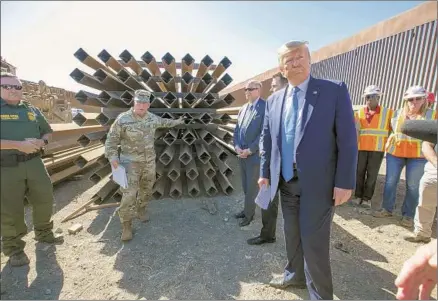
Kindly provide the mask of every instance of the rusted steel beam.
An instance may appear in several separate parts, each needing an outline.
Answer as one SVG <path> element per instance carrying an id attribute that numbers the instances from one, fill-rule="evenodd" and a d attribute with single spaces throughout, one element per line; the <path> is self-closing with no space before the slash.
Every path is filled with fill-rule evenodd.
<path id="1" fill-rule="evenodd" d="M 101 112 L 96 118 L 96 119 L 100 125 L 107 126 L 111 125 L 115 120 L 120 113 L 118 112 L 112 112 L 114 113 L 108 112 Z"/>
<path id="2" fill-rule="evenodd" d="M 231 116 L 225 113 L 223 114 L 215 114 L 211 117 L 213 117 L 212 123 L 223 125 L 225 125 L 232 121 L 233 120 Z M 237 117 L 236 115 L 236 119 L 237 121 Z"/>
<path id="3" fill-rule="evenodd" d="M 226 113 L 232 115 L 237 115 L 239 112 L 241 108 L 242 107 L 227 107 L 223 108 L 220 108 L 216 111 L 219 113 Z M 232 94 L 228 94 L 226 95 L 230 95 Z"/>
<path id="4" fill-rule="evenodd" d="M 159 179 L 154 183 L 153 192 L 152 194 L 155 199 L 160 199 L 165 195 L 165 191 L 168 185 L 168 181 L 169 182 L 167 177 L 162 176 L 160 179 Z"/>
<path id="5" fill-rule="evenodd" d="M 64 153 L 59 157 L 55 157 L 45 158 L 43 161 L 45 166 L 47 170 L 52 170 L 61 166 L 70 165 L 72 165 L 75 159 L 79 157 L 80 155 L 84 153 L 95 149 L 99 147 L 100 146 L 92 146 L 88 147 L 79 149 L 74 149 L 73 151 Z"/>
<path id="6" fill-rule="evenodd" d="M 206 75 L 210 67 L 212 67 L 213 61 L 207 54 L 201 61 L 198 67 L 197 72 L 195 77 L 197 78 L 201 78 L 204 77 L 205 73 Z M 198 83 L 194 82 L 191 86 L 190 92 L 194 92 L 196 91 L 198 87 Z"/>
<path id="7" fill-rule="evenodd" d="M 216 136 L 217 136 L 218 139 L 223 141 L 227 144 L 228 144 L 232 143 L 233 139 L 233 135 L 229 132 L 225 130 L 218 128 L 214 130 L 210 133 L 212 134 Z"/>
<path id="8" fill-rule="evenodd" d="M 97 79 L 93 76 L 85 72 L 80 70 L 76 68 L 70 73 L 70 77 L 74 79 L 76 82 L 92 88 L 94 89 L 101 90 L 105 90 L 105 86 Z"/>
<path id="9" fill-rule="evenodd" d="M 181 178 L 177 178 L 176 180 L 171 182 L 170 188 L 169 195 L 174 199 L 180 198 L 182 194 L 182 183 Z"/>
<path id="10" fill-rule="evenodd" d="M 181 92 L 184 93 L 188 93 L 189 91 L 189 87 L 193 81 L 194 78 L 193 77 L 190 72 L 185 72 L 182 77 L 181 80 Z"/>
<path id="11" fill-rule="evenodd" d="M 80 168 L 81 168 L 85 167 L 88 163 L 89 162 L 94 160 L 96 162 L 100 157 L 104 156 L 105 148 L 106 147 L 102 146 L 98 148 L 82 154 L 77 158 L 73 161 L 74 164 Z"/>
<path id="12" fill-rule="evenodd" d="M 175 58 L 168 52 L 162 57 L 162 61 L 164 69 L 174 77 L 177 75 L 176 65 Z"/>
<path id="13" fill-rule="evenodd" d="M 217 79 L 226 71 L 224 70 L 228 69 L 232 64 L 232 62 L 225 56 L 219 63 L 213 71 L 211 76 Z"/>
<path id="14" fill-rule="evenodd" d="M 199 196 L 201 191 L 200 190 L 198 181 L 195 177 L 194 179 L 187 179 L 187 190 L 189 195 L 194 198 Z"/>
<path id="15" fill-rule="evenodd" d="M 182 107 L 185 108 L 191 108 L 196 101 L 196 99 L 197 99 L 195 95 L 191 93 L 187 93 L 182 99 Z"/>
<path id="16" fill-rule="evenodd" d="M 182 74 L 189 73 L 191 74 L 194 68 L 195 64 L 195 59 L 188 53 L 182 58 L 181 65 L 182 66 L 175 66 L 180 69 Z"/>
<path id="17" fill-rule="evenodd" d="M 111 168 L 111 164 L 109 163 L 105 164 L 107 165 L 102 166 L 92 174 L 89 178 L 89 180 L 95 184 L 99 183 L 99 182 L 110 174 L 112 170 Z"/>
<path id="18" fill-rule="evenodd" d="M 51 142 L 63 140 L 81 136 L 83 134 L 99 131 L 106 130 L 109 128 L 99 125 L 88 126 L 80 127 L 73 123 L 69 123 L 71 124 L 51 124 L 53 131 L 52 135 Z"/>
<path id="19" fill-rule="evenodd" d="M 218 191 L 213 181 L 210 177 L 201 177 L 202 179 L 203 185 L 206 192 L 208 196 L 215 196 L 218 192 Z"/>
<path id="20" fill-rule="evenodd" d="M 195 160 L 193 159 L 186 165 L 185 170 L 185 174 L 188 179 L 192 180 L 196 179 L 199 175 L 199 172 L 197 167 L 196 164 Z"/>
<path id="21" fill-rule="evenodd" d="M 210 162 L 211 161 L 206 161 L 204 164 L 201 160 L 199 163 L 199 166 L 202 172 L 205 176 L 205 177 L 212 178 L 216 175 L 216 171 L 215 169 Z"/>
<path id="22" fill-rule="evenodd" d="M 109 163 L 108 159 L 104 157 L 100 157 L 97 161 L 97 162 L 100 167 L 104 166 Z"/>
<path id="23" fill-rule="evenodd" d="M 103 107 L 107 105 L 99 99 L 99 95 L 89 92 L 82 90 L 80 90 L 77 94 L 76 92 L 75 99 L 76 99 L 83 105 Z"/>
<path id="24" fill-rule="evenodd" d="M 176 84 L 174 78 L 172 74 L 166 70 L 166 71 L 163 72 L 161 76 L 162 81 L 164 84 L 167 90 L 167 91 L 176 92 Z"/>
<path id="25" fill-rule="evenodd" d="M 101 144 L 104 144 L 106 137 L 107 131 L 105 130 L 106 131 L 101 131 L 84 134 L 77 140 L 80 146 L 85 147 L 89 145 L 92 141 L 100 141 Z"/>
<path id="26" fill-rule="evenodd" d="M 233 80 L 229 74 L 225 74 L 208 92 L 214 93 L 218 93 L 228 86 Z"/>
<path id="27" fill-rule="evenodd" d="M 115 202 L 120 203 L 122 199 L 123 195 L 124 194 L 120 191 L 120 187 L 112 196 L 112 198 Z"/>
<path id="28" fill-rule="evenodd" d="M 140 75 L 139 74 L 140 79 L 144 82 L 147 87 L 148 87 L 153 91 L 167 91 L 163 83 L 160 83 L 160 86 L 157 82 L 157 79 L 151 75 L 148 71 L 144 69 Z M 160 79 L 161 81 L 161 76 Z"/>
<path id="29" fill-rule="evenodd" d="M 96 119 L 99 114 L 100 113 L 77 113 L 73 118 L 72 120 L 79 126 L 85 126 L 94 125 L 98 125 L 99 123 Z"/>
<path id="30" fill-rule="evenodd" d="M 234 188 L 231 184 L 227 177 L 222 173 L 217 173 L 216 176 L 216 178 L 219 183 L 221 187 L 223 192 L 227 195 L 231 194 L 234 190 Z"/>
<path id="31" fill-rule="evenodd" d="M 192 149 L 189 145 L 185 144 L 181 144 L 180 147 L 180 151 L 179 158 L 180 162 L 186 165 L 193 159 L 192 153 Z"/>
<path id="32" fill-rule="evenodd" d="M 75 57 L 81 62 L 91 68 L 95 70 L 100 69 L 104 69 L 108 72 L 114 75 L 115 75 L 114 71 L 113 71 L 106 66 L 101 63 L 88 54 L 86 51 L 81 48 L 79 48 L 74 54 Z"/>
<path id="33" fill-rule="evenodd" d="M 104 49 L 98 54 L 98 57 L 104 62 L 106 66 L 108 66 L 117 72 L 118 72 L 124 68 L 115 58 Z"/>
<path id="34" fill-rule="evenodd" d="M 104 202 L 110 198 L 118 189 L 119 185 L 114 182 L 108 177 L 108 181 L 104 184 L 100 190 L 96 192 L 96 194 L 92 196 L 92 199 L 95 199 L 94 203 L 96 204 L 100 204 Z"/>
<path id="35" fill-rule="evenodd" d="M 220 173 L 226 176 L 227 178 L 232 176 L 233 174 L 233 172 L 231 168 L 224 162 L 220 160 L 216 157 L 213 156 L 212 159 L 213 162 L 218 169 Z"/>
<path id="36" fill-rule="evenodd" d="M 143 69 L 142 67 L 137 61 L 134 57 L 128 50 L 124 50 L 119 56 L 127 66 L 131 68 L 137 75 L 140 75 L 141 74 Z"/>
<path id="37" fill-rule="evenodd" d="M 211 133 L 203 129 L 200 129 L 196 131 L 202 140 L 206 142 L 209 146 L 210 145 L 215 142 L 215 140 L 214 136 L 211 135 Z"/>
<path id="38" fill-rule="evenodd" d="M 56 152 L 65 150 L 77 146 L 77 138 L 75 137 L 76 138 L 71 138 L 63 140 L 52 141 L 47 145 L 44 148 L 44 156 L 49 155 L 55 154 Z"/>
<path id="39" fill-rule="evenodd" d="M 146 89 L 146 86 L 142 83 L 140 82 L 134 77 L 125 69 L 121 69 L 116 75 L 119 80 L 134 90 L 141 89 Z"/>
<path id="40" fill-rule="evenodd" d="M 155 58 L 151 53 L 147 51 L 147 52 L 143 54 L 141 58 L 145 64 L 146 67 L 150 72 L 152 76 L 156 76 L 161 78 L 161 73 L 160 68 L 157 63 Z M 159 82 L 158 83 L 156 79 L 154 80 L 159 87 L 161 91 L 167 92 L 168 91 L 163 83 Z M 152 89 L 156 92 L 158 90 Z"/>
<path id="41" fill-rule="evenodd" d="M 105 88 L 99 90 L 114 91 L 122 91 L 130 90 L 132 91 L 133 89 L 125 84 L 121 81 L 115 76 L 112 75 L 103 69 L 98 69 L 93 75 Z"/>
<path id="42" fill-rule="evenodd" d="M 172 181 L 176 181 L 180 176 L 181 172 L 181 168 L 180 161 L 176 155 L 171 162 L 169 166 L 168 172 L 167 175 Z"/>
<path id="43" fill-rule="evenodd" d="M 209 93 L 203 98 L 197 102 L 193 105 L 193 108 L 210 108 L 219 109 L 225 107 L 229 105 L 236 100 L 234 98 L 231 94 L 226 94 L 226 95 L 219 98 L 216 98 L 213 93 Z"/>
<path id="44" fill-rule="evenodd" d="M 203 91 L 205 91 L 207 87 L 210 83 L 214 82 L 214 80 L 212 76 L 208 73 L 206 73 L 202 78 L 202 79 L 198 84 L 196 89 L 195 92 L 200 93 L 206 93 Z"/>
<path id="45" fill-rule="evenodd" d="M 181 138 L 183 141 L 189 145 L 193 144 L 196 139 L 196 137 L 194 133 L 191 129 L 186 129 L 183 134 Z"/>
<path id="46" fill-rule="evenodd" d="M 171 145 L 174 143 L 178 136 L 178 130 L 174 129 L 171 129 L 164 135 L 163 140 L 166 144 L 170 146 Z"/>
<path id="47" fill-rule="evenodd" d="M 211 158 L 211 157 L 209 153 L 203 144 L 195 144 L 196 154 L 198 159 L 204 164 L 206 164 Z"/>
<path id="48" fill-rule="evenodd" d="M 156 178 L 157 180 L 163 176 L 164 174 L 165 176 L 165 171 L 164 166 L 162 162 L 158 160 L 156 163 L 156 167 L 155 170 L 156 174 Z"/>
<path id="49" fill-rule="evenodd" d="M 159 162 L 160 160 L 166 166 L 172 161 L 175 154 L 175 147 L 173 146 L 167 146 L 162 153 L 159 158 Z"/>
<path id="50" fill-rule="evenodd" d="M 128 99 L 133 97 L 132 92 L 128 91 L 103 91 L 98 96 L 99 100 L 103 103 L 105 107 L 111 108 L 115 107 L 116 108 L 129 108 L 130 106 L 131 100 Z"/>
<path id="51" fill-rule="evenodd" d="M 221 145 L 216 142 L 209 146 L 212 151 L 216 156 L 219 160 L 224 161 L 228 158 L 228 154 L 225 151 Z"/>
<path id="52" fill-rule="evenodd" d="M 233 145 L 228 143 L 226 143 L 222 140 L 215 136 L 217 142 L 219 142 L 222 146 L 227 148 L 231 153 L 237 155 L 236 151 L 235 150 Z"/>

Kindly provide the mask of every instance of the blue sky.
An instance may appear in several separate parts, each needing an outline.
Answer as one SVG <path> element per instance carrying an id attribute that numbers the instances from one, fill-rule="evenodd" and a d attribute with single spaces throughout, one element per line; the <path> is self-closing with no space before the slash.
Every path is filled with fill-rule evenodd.
<path id="1" fill-rule="evenodd" d="M 421 1 L 367 1 L 273 2 L 253 2 L 249 1 L 233 2 L 222 1 L 214 2 L 142 2 L 138 1 L 110 2 L 35 2 L 1 1 L 1 55 L 18 68 L 18 74 L 21 78 L 34 81 L 42 79 L 48 84 L 76 91 L 82 89 L 91 90 L 74 82 L 69 75 L 75 68 L 91 73 L 90 69 L 78 61 L 72 54 L 81 47 L 95 57 L 104 48 L 116 58 L 126 48 L 139 59 L 144 52 L 149 51 L 159 60 L 166 52 L 170 52 L 178 61 L 188 52 L 198 61 L 208 53 L 216 63 L 226 55 L 234 64 L 227 70 L 234 80 L 232 85 L 272 68 L 277 65 L 276 50 L 281 44 L 291 39 L 304 39 L 309 41 L 309 46 L 312 51 L 352 35 L 379 22 L 392 17 L 421 4 Z"/>

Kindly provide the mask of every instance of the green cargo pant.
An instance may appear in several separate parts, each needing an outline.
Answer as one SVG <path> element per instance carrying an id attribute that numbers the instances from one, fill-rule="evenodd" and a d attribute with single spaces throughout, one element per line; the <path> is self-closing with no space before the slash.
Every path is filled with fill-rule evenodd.
<path id="1" fill-rule="evenodd" d="M 130 221 L 135 218 L 140 208 L 146 208 L 152 197 L 152 191 L 156 176 L 155 171 L 156 165 L 154 160 L 149 162 L 120 162 L 125 168 L 127 173 L 128 187 L 126 189 L 121 187 L 120 189 L 123 194 L 120 206 L 119 205 L 118 212 L 119 216 L 122 223 Z"/>
<path id="2" fill-rule="evenodd" d="M 0 211 L 1 225 L 1 233 L 3 244 L 3 252 L 6 257 L 24 251 L 25 243 L 22 239 L 27 233 L 27 225 L 25 224 L 24 209 L 24 199 L 26 195 L 33 210 L 33 220 L 35 235 L 35 239 L 39 240 L 53 235 L 53 222 L 51 221 L 53 204 L 54 200 L 53 193 L 53 187 L 49 176 L 41 158 L 37 157 L 25 162 L 20 162 L 16 167 L 1 167 L 1 207 Z"/>

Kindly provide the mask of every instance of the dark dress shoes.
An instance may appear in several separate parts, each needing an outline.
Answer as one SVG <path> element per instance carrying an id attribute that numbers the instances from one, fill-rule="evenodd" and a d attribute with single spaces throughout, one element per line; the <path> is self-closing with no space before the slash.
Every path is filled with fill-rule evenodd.
<path id="1" fill-rule="evenodd" d="M 239 222 L 239 226 L 242 227 L 249 225 L 253 219 L 254 218 L 249 219 L 246 217 L 245 217 Z"/>
<path id="2" fill-rule="evenodd" d="M 266 239 L 259 236 L 247 240 L 247 243 L 250 245 L 260 245 L 266 243 L 274 243 L 276 240 L 276 238 L 274 238 Z"/>
<path id="3" fill-rule="evenodd" d="M 234 215 L 236 219 L 243 218 L 245 217 L 245 215 L 243 211 L 240 212 Z"/>
<path id="4" fill-rule="evenodd" d="M 288 280 L 285 276 L 274 277 L 270 282 L 269 285 L 275 288 L 282 289 L 284 289 L 288 287 L 294 287 L 300 289 L 304 289 L 306 288 L 306 284 L 303 280 L 303 282 L 298 282 L 292 279 Z"/>

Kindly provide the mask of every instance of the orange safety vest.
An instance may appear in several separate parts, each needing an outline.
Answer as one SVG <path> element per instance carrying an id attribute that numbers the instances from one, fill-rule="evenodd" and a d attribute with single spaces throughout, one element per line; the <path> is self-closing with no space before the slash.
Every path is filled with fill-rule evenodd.
<path id="1" fill-rule="evenodd" d="M 356 121 L 358 125 L 359 135 L 358 149 L 361 151 L 374 151 L 385 152 L 385 145 L 388 139 L 390 132 L 390 122 L 393 112 L 392 110 L 388 108 L 380 107 L 380 112 L 375 114 L 369 124 L 366 118 L 365 107 L 362 107 L 356 114 Z"/>
<path id="2" fill-rule="evenodd" d="M 421 147 L 422 141 L 411 137 L 401 133 L 401 127 L 405 120 L 405 116 L 401 113 L 403 113 L 403 108 L 396 111 L 391 121 L 392 133 L 389 138 L 388 143 L 388 147 L 386 148 L 386 152 L 394 156 L 402 158 L 424 158 Z M 416 119 L 421 120 L 433 120 L 437 118 L 436 111 L 431 109 L 427 109 L 425 115 Z"/>

